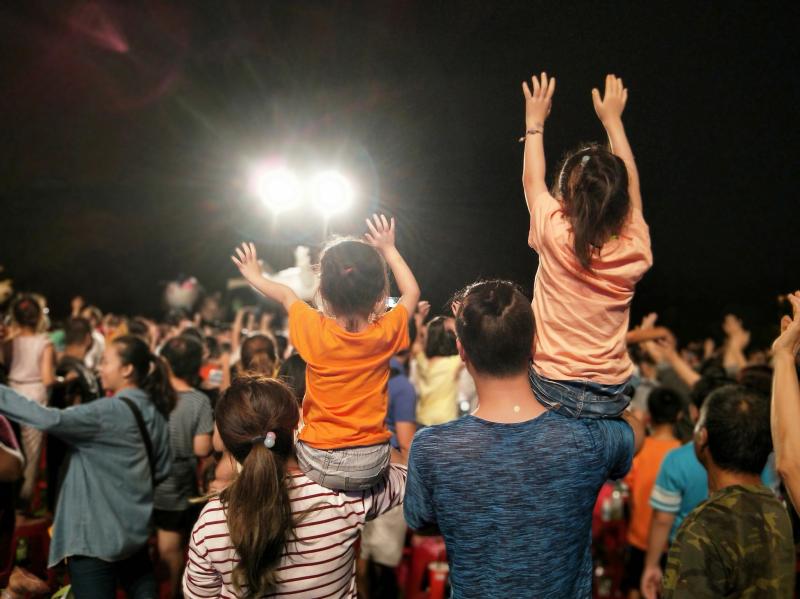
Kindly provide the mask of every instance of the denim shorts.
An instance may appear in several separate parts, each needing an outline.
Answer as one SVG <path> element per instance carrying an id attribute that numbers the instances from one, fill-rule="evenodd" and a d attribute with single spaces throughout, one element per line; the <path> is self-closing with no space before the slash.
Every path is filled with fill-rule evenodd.
<path id="1" fill-rule="evenodd" d="M 369 489 L 382 481 L 390 461 L 391 450 L 389 442 L 376 445 L 335 449 L 318 449 L 298 440 L 295 446 L 298 464 L 306 476 L 321 486 L 334 490 L 353 491 Z"/>
<path id="2" fill-rule="evenodd" d="M 605 385 L 587 381 L 575 380 L 557 381 L 546 378 L 538 374 L 531 365 L 529 369 L 529 378 L 531 387 L 536 397 L 541 404 L 548 409 L 570 417 L 603 418 L 613 418 L 621 416 L 631 401 L 631 394 L 630 381 L 615 385 Z"/>

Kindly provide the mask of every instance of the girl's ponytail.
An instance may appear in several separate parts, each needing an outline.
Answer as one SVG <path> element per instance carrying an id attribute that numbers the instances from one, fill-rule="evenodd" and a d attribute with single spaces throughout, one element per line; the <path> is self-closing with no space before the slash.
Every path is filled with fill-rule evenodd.
<path id="1" fill-rule="evenodd" d="M 592 145 L 579 150 L 565 159 L 559 175 L 557 193 L 563 198 L 565 211 L 572 228 L 574 252 L 581 267 L 590 272 L 592 258 L 610 238 L 620 232 L 630 209 L 627 170 L 623 161 L 608 150 L 598 145 Z"/>

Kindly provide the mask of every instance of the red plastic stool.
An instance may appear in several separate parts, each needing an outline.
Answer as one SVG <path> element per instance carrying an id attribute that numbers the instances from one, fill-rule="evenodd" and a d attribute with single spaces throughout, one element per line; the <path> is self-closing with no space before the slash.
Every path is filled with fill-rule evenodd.
<path id="1" fill-rule="evenodd" d="M 446 551 L 443 536 L 426 536 L 412 535 L 411 540 L 411 557 L 404 595 L 405 599 L 429 599 L 428 589 L 423 588 L 423 583 L 430 564 L 434 562 L 441 562 L 446 561 Z"/>

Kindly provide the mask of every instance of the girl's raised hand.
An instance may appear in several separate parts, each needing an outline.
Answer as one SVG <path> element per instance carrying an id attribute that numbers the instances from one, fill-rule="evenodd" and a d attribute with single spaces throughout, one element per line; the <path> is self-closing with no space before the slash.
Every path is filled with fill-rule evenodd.
<path id="1" fill-rule="evenodd" d="M 235 249 L 236 255 L 231 257 L 232 261 L 237 267 L 242 275 L 251 283 L 262 278 L 262 268 L 257 257 L 256 249 L 253 243 L 241 243 L 243 244 Z"/>
<path id="2" fill-rule="evenodd" d="M 550 112 L 552 103 L 552 97 L 554 93 L 556 85 L 555 77 L 548 79 L 547 73 L 543 72 L 540 79 L 534 75 L 531 80 L 532 85 L 530 88 L 527 82 L 523 82 L 522 86 L 526 107 L 526 128 L 541 127 L 544 123 Z"/>
<path id="3" fill-rule="evenodd" d="M 606 76 L 605 88 L 605 92 L 602 98 L 598 89 L 594 88 L 592 91 L 592 97 L 595 110 L 600 121 L 605 124 L 610 121 L 616 120 L 620 120 L 626 104 L 628 95 L 628 91 L 624 88 L 622 79 L 612 74 Z"/>
<path id="4" fill-rule="evenodd" d="M 386 215 L 380 215 L 374 214 L 371 219 L 365 219 L 370 233 L 365 234 L 365 239 L 368 244 L 374 247 L 379 251 L 382 252 L 395 247 L 395 218 L 387 219 Z"/>

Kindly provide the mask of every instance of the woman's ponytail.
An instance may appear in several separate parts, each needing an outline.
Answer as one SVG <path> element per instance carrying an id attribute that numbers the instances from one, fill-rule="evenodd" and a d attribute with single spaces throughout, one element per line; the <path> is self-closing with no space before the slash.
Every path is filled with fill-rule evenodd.
<path id="1" fill-rule="evenodd" d="M 152 366 L 141 385 L 141 388 L 147 392 L 158 411 L 167 418 L 175 406 L 177 398 L 176 394 L 170 382 L 169 367 L 164 359 L 150 352 L 148 359 Z"/>
<path id="2" fill-rule="evenodd" d="M 133 382 L 141 389 L 148 393 L 150 399 L 160 413 L 167 417 L 176 404 L 176 394 L 170 383 L 169 369 L 164 360 L 151 352 L 146 342 L 137 336 L 125 335 L 114 339 L 113 343 L 117 348 L 121 363 L 133 366 Z"/>
<path id="3" fill-rule="evenodd" d="M 241 560 L 234 570 L 233 580 L 239 591 L 246 586 L 247 592 L 243 597 L 258 597 L 265 590 L 277 584 L 277 567 L 293 525 L 291 505 L 286 480 L 286 459 L 270 450 L 260 440 L 253 443 L 252 448 L 242 464 L 242 469 L 235 481 L 222 493 L 222 500 L 226 506 L 229 533 Z"/>
<path id="4" fill-rule="evenodd" d="M 237 377 L 218 401 L 216 409 L 216 420 L 221 439 L 226 448 L 241 466 L 241 470 L 234 482 L 220 494 L 220 499 L 225 509 L 229 533 L 240 559 L 233 572 L 233 582 L 241 596 L 248 598 L 259 597 L 278 583 L 278 567 L 287 542 L 290 538 L 294 525 L 287 483 L 287 461 L 294 453 L 294 433 L 299 417 L 299 410 L 292 391 L 279 380 L 256 376 Z"/>

